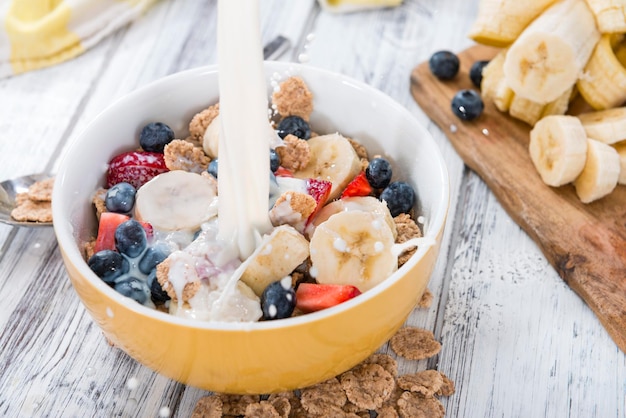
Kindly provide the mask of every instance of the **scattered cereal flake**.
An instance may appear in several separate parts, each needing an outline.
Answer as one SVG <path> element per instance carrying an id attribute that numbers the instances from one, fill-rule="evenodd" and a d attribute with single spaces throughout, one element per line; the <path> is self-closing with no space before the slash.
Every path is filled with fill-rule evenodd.
<path id="1" fill-rule="evenodd" d="M 164 158 L 165 164 L 169 170 L 181 170 L 198 174 L 206 171 L 211 159 L 207 156 L 202 148 L 194 146 L 191 142 L 179 139 L 175 139 L 169 143 L 164 147 Z"/>
<path id="2" fill-rule="evenodd" d="M 223 403 L 221 397 L 215 395 L 211 395 L 200 398 L 197 402 L 193 412 L 191 418 L 221 418 L 223 415 Z"/>
<path id="3" fill-rule="evenodd" d="M 394 407 L 390 406 L 384 406 L 379 410 L 377 414 L 377 418 L 399 418 L 399 415 L 397 411 Z"/>
<path id="4" fill-rule="evenodd" d="M 422 237 L 422 233 L 419 227 L 411 217 L 407 214 L 400 214 L 394 218 L 394 222 L 396 225 L 397 234 L 396 243 L 403 243 L 413 238 L 417 238 Z M 399 267 L 406 263 L 415 252 L 417 247 L 409 247 L 400 254 L 398 258 L 398 267 Z"/>
<path id="5" fill-rule="evenodd" d="M 359 141 L 349 137 L 347 137 L 347 139 L 350 143 L 354 149 L 358 157 L 361 159 L 369 160 L 367 150 Z"/>
<path id="6" fill-rule="evenodd" d="M 219 113 L 219 102 L 203 110 L 195 115 L 191 120 L 189 126 L 189 130 L 190 136 L 193 141 L 198 142 L 202 144 L 205 131 L 209 125 L 213 120 Z"/>
<path id="7" fill-rule="evenodd" d="M 399 416 L 403 418 L 443 418 L 445 414 L 445 409 L 439 400 L 434 397 L 424 397 L 416 393 L 410 392 L 404 392 L 398 401 L 397 401 Z"/>
<path id="8" fill-rule="evenodd" d="M 97 219 L 99 220 L 102 213 L 107 211 L 105 201 L 107 190 L 108 189 L 100 188 L 94 193 L 92 200 L 93 205 L 94 204 L 96 212 Z"/>
<path id="9" fill-rule="evenodd" d="M 435 395 L 448 397 L 455 393 L 455 386 L 454 381 L 453 381 L 444 374 L 440 372 L 440 373 L 442 377 L 443 383 L 441 387 L 437 392 Z"/>
<path id="10" fill-rule="evenodd" d="M 244 417 L 247 418 L 280 418 L 280 414 L 276 410 L 272 404 L 266 401 L 261 401 L 256 403 L 251 403 L 247 405 L 245 410 Z"/>
<path id="11" fill-rule="evenodd" d="M 434 396 L 439 391 L 440 391 L 443 385 L 443 376 L 436 370 L 426 370 L 416 373 L 403 375 L 398 378 L 397 381 L 398 386 L 404 390 L 422 394 L 424 396 Z"/>
<path id="12" fill-rule="evenodd" d="M 298 77 L 290 77 L 281 83 L 279 91 L 272 94 L 272 101 L 280 115 L 284 117 L 293 115 L 298 116 L 308 121 L 313 108 L 313 96 L 302 79 Z"/>
<path id="13" fill-rule="evenodd" d="M 417 306 L 419 308 L 428 308 L 431 306 L 433 299 L 433 295 L 431 291 L 427 288 L 426 288 Z"/>
<path id="14" fill-rule="evenodd" d="M 341 409 L 345 404 L 347 400 L 346 393 L 342 390 L 342 386 L 337 378 L 332 378 L 325 381 L 309 387 L 302 389 L 301 394 L 301 404 L 306 411 L 312 414 L 326 414 L 334 408 Z"/>
<path id="15" fill-rule="evenodd" d="M 45 201 L 50 202 L 52 199 L 52 194 L 54 183 L 54 177 L 51 177 L 44 180 L 38 181 L 34 183 L 29 187 L 28 191 L 28 195 L 29 199 L 36 201 Z"/>
<path id="16" fill-rule="evenodd" d="M 248 405 L 260 402 L 260 396 L 256 395 L 239 395 L 220 394 L 216 395 L 222 400 L 222 413 L 225 415 L 243 415 L 246 413 L 246 409 Z"/>
<path id="17" fill-rule="evenodd" d="M 384 369 L 381 365 L 372 363 L 363 363 L 344 373 L 340 377 L 341 385 L 345 392 L 347 397 L 351 402 L 360 407 L 366 409 L 375 409 L 381 407 L 383 403 L 391 394 L 395 386 L 395 382 L 393 376 Z"/>
<path id="18" fill-rule="evenodd" d="M 388 354 L 382 353 L 375 353 L 362 362 L 368 364 L 378 364 L 386 370 L 389 374 L 395 378 L 398 374 L 398 363 L 393 357 Z"/>
<path id="19" fill-rule="evenodd" d="M 410 360 L 419 360 L 428 358 L 437 354 L 441 348 L 441 344 L 434 339 L 434 334 L 430 331 L 414 327 L 403 327 L 390 340 L 390 346 L 395 353 Z"/>
<path id="20" fill-rule="evenodd" d="M 296 396 L 294 392 L 284 392 L 276 394 L 271 394 L 268 399 L 275 407 L 278 411 L 277 405 L 273 402 L 278 399 L 283 398 L 289 402 L 290 406 L 290 410 L 288 416 L 291 418 L 307 417 L 308 415 L 307 411 L 303 407 L 301 403 L 300 398 Z M 281 410 L 278 412 L 282 414 Z"/>
<path id="21" fill-rule="evenodd" d="M 295 136 L 296 135 L 288 134 L 283 140 L 283 146 L 279 146 L 275 148 L 276 153 L 280 156 L 281 166 L 293 171 L 297 171 L 306 167 L 310 161 L 311 155 L 310 147 L 308 142 Z"/>
<path id="22" fill-rule="evenodd" d="M 274 408 L 278 414 L 280 418 L 289 418 L 292 409 L 291 400 L 286 397 L 275 397 L 267 400 Z"/>
<path id="23" fill-rule="evenodd" d="M 17 221 L 22 222 L 52 222 L 52 213 L 51 202 L 47 201 L 35 201 L 28 198 L 26 193 L 16 195 L 16 207 L 11 212 L 11 217 Z"/>

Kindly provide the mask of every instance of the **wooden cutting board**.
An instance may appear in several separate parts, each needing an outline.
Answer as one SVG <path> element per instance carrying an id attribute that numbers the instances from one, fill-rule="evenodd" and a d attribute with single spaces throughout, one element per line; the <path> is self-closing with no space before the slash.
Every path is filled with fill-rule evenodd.
<path id="1" fill-rule="evenodd" d="M 620 349 L 626 353 L 626 186 L 619 186 L 608 196 L 586 205 L 580 202 L 572 185 L 555 188 L 548 187 L 542 182 L 531 161 L 528 152 L 530 126 L 498 111 L 491 103 L 485 103 L 485 111 L 477 120 L 470 122 L 462 121 L 453 114 L 450 107 L 451 98 L 459 89 L 474 88 L 468 74 L 473 61 L 493 58 L 498 49 L 477 45 L 460 53 L 461 68 L 456 78 L 450 81 L 440 81 L 431 74 L 427 62 L 418 65 L 411 73 L 411 93 L 424 112 L 439 125 L 465 163 L 482 178 L 511 217 L 539 246 L 549 261 L 566 283 L 579 294 L 595 313 Z M 576 114 L 586 107 L 581 99 L 572 104 L 570 113 Z"/>

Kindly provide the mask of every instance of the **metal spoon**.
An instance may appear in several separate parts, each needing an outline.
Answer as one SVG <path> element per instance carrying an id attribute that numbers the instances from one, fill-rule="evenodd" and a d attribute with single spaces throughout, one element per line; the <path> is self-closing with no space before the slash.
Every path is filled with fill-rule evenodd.
<path id="1" fill-rule="evenodd" d="M 29 186 L 36 182 L 50 177 L 50 175 L 44 174 L 32 174 L 0 182 L 0 222 L 14 226 L 23 226 L 34 227 L 51 226 L 53 222 L 21 222 L 16 220 L 11 217 L 11 212 L 16 206 L 16 195 L 28 191 Z M 286 37 L 279 35 L 263 47 L 263 51 L 264 59 L 269 60 L 278 58 L 286 52 L 291 46 L 291 42 Z"/>
<path id="2" fill-rule="evenodd" d="M 38 181 L 44 180 L 52 176 L 48 174 L 33 174 L 11 179 L 0 182 L 0 222 L 10 225 L 15 226 L 42 227 L 52 226 L 52 222 L 35 222 L 29 221 L 25 222 L 17 221 L 11 217 L 11 212 L 16 206 L 16 201 L 15 201 L 17 194 L 27 192 L 29 187 L 33 184 Z"/>

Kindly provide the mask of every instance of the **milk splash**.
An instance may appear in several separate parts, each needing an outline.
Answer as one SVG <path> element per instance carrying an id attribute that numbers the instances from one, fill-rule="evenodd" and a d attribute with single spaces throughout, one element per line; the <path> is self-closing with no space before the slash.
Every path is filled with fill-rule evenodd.
<path id="1" fill-rule="evenodd" d="M 269 191 L 269 148 L 271 128 L 267 116 L 268 103 L 260 33 L 258 0 L 218 0 L 217 35 L 221 130 L 219 140 L 219 162 L 218 171 L 219 197 L 218 201 L 219 239 L 230 242 L 238 248 L 240 259 L 247 259 L 261 242 L 261 237 L 273 228 L 267 210 Z"/>

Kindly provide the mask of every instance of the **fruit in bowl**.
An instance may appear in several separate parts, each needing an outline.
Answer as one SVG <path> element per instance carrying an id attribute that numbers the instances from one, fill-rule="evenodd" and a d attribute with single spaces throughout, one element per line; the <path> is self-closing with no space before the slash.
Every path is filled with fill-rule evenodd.
<path id="1" fill-rule="evenodd" d="M 332 136 L 337 132 L 358 139 L 372 155 L 380 155 L 392 163 L 394 176 L 415 192 L 416 202 L 412 209 L 423 218 L 423 243 L 404 265 L 379 283 L 349 294 L 348 298 L 319 309 L 328 299 L 345 297 L 345 293 L 328 291 L 323 296 L 305 287 L 299 290 L 305 301 L 320 299 L 317 307 L 304 309 L 313 312 L 282 319 L 253 322 L 201 321 L 161 312 L 132 300 L 134 286 L 124 281 L 117 290 L 98 275 L 86 258 L 81 250 L 98 232 L 98 222 L 91 203 L 94 191 L 108 183 L 106 162 L 135 149 L 143 127 L 155 121 L 167 125 L 180 137 L 186 137 L 188 123 L 196 113 L 219 100 L 216 68 L 202 68 L 173 75 L 136 91 L 109 107 L 75 138 L 64 157 L 57 179 L 53 200 L 56 232 L 68 274 L 80 298 L 96 322 L 110 340 L 139 362 L 173 379 L 208 390 L 231 393 L 270 393 L 307 386 L 341 373 L 366 358 L 392 336 L 413 309 L 425 289 L 436 260 L 448 206 L 448 180 L 444 162 L 435 143 L 425 129 L 404 108 L 373 88 L 342 76 L 306 66 L 265 63 L 266 74 L 285 74 L 288 69 L 303 79 L 313 95 L 314 110 L 309 121 L 314 132 L 329 134 L 314 137 Z M 270 286 L 266 283 L 260 287 L 272 290 L 264 297 L 279 301 L 291 295 L 281 284 Z M 142 208 L 141 222 L 129 229 L 134 233 L 150 235 L 151 227 Z M 371 171 L 382 171 L 369 181 L 386 181 L 384 163 Z M 344 222 L 335 214 L 328 217 L 341 227 L 355 225 L 349 220 Z M 164 176 L 158 161 L 152 167 L 155 179 Z M 356 176 L 332 194 L 331 199 L 341 199 L 340 194 Z M 128 245 L 122 253 L 146 251 Z M 148 142 L 158 150 L 160 143 L 153 135 Z M 127 176 L 119 176 L 120 184 L 132 180 Z M 274 312 L 284 308 L 277 301 Z M 359 184 L 350 189 L 362 193 Z M 137 199 L 146 184 L 138 188 Z M 146 272 L 153 265 L 146 261 Z M 281 170 L 285 178 L 290 170 Z M 157 253 L 156 263 L 163 260 Z"/>

